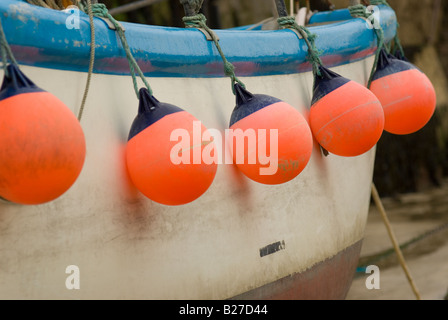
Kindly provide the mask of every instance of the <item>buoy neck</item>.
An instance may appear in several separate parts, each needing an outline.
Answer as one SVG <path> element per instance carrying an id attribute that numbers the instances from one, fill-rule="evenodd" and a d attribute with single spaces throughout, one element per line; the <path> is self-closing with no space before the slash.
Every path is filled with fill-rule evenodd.
<path id="1" fill-rule="evenodd" d="M 38 87 L 21 71 L 17 65 L 13 64 L 9 64 L 7 67 L 7 71 L 4 76 L 2 85 L 0 89 L 0 101 L 10 97 L 20 94 L 24 93 L 37 92 L 43 92 L 44 90 Z"/>
<path id="2" fill-rule="evenodd" d="M 320 66 L 320 75 L 315 75 L 313 90 L 313 98 L 310 105 L 313 105 L 319 101 L 322 98 L 328 94 L 342 86 L 350 81 L 349 79 L 345 78 L 338 74 L 323 66 Z"/>
<path id="3" fill-rule="evenodd" d="M 142 88 L 139 90 L 139 94 L 140 100 L 138 112 L 139 114 L 152 111 L 156 109 L 160 104 L 159 100 L 158 100 L 152 95 L 151 94 L 147 88 Z"/>
<path id="4" fill-rule="evenodd" d="M 245 104 L 250 101 L 254 98 L 254 95 L 241 86 L 239 83 L 235 83 L 234 86 L 235 90 L 236 102 L 236 107 L 238 107 L 241 105 Z"/>
<path id="5" fill-rule="evenodd" d="M 389 65 L 391 61 L 390 60 L 396 57 L 394 57 L 387 53 L 385 49 L 383 47 L 380 52 L 377 66 L 377 70 L 381 70 L 383 69 Z"/>

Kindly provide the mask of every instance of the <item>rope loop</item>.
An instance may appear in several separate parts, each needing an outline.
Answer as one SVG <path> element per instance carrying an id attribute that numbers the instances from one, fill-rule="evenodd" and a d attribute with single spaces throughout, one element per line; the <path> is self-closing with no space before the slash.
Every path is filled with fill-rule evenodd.
<path id="1" fill-rule="evenodd" d="M 313 69 L 313 73 L 316 75 L 321 76 L 320 68 L 318 67 L 322 66 L 322 62 L 320 58 L 322 52 L 317 49 L 315 42 L 317 35 L 312 33 L 305 27 L 297 24 L 294 17 L 290 16 L 286 16 L 284 17 L 279 17 L 277 20 L 278 24 L 284 29 L 293 29 L 297 31 L 301 35 L 305 41 L 308 47 L 308 54 L 307 59 L 311 64 Z"/>
<path id="2" fill-rule="evenodd" d="M 153 94 L 152 90 L 144 75 L 135 59 L 132 54 L 122 27 L 109 12 L 105 4 L 101 3 L 92 4 L 92 12 L 94 16 L 107 19 L 113 24 L 118 34 L 123 47 L 126 53 L 126 55 L 129 65 L 134 87 L 134 90 L 138 99 L 140 99 L 139 89 L 136 77 L 136 72 L 141 79 L 151 95 Z"/>
<path id="3" fill-rule="evenodd" d="M 233 94 L 237 94 L 236 93 L 234 86 L 236 82 L 240 84 L 244 89 L 245 87 L 243 82 L 236 77 L 235 72 L 235 68 L 233 64 L 228 61 L 223 52 L 218 39 L 214 31 L 207 26 L 206 22 L 206 18 L 203 14 L 199 13 L 195 15 L 183 17 L 183 22 L 187 28 L 200 28 L 206 30 L 211 37 L 223 61 L 224 65 L 224 74 L 229 77 L 230 77 L 231 81 L 231 87 Z"/>
<path id="4" fill-rule="evenodd" d="M 117 22 L 109 12 L 105 4 L 101 3 L 95 3 L 93 4 L 92 5 L 92 12 L 94 16 L 101 18 L 107 19 L 113 24 L 115 29 L 119 32 L 121 32 L 120 31 L 124 33 L 124 29 L 122 28 L 121 24 Z"/>
<path id="5" fill-rule="evenodd" d="M 198 13 L 198 14 L 191 16 L 186 16 L 182 18 L 182 19 L 184 23 L 187 28 L 206 28 L 207 26 L 206 24 L 207 20 L 204 14 Z"/>

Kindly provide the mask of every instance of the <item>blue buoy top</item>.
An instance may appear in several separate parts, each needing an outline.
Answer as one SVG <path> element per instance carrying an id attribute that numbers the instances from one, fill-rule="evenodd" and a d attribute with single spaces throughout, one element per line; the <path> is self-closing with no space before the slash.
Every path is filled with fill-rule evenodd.
<path id="1" fill-rule="evenodd" d="M 266 107 L 275 103 L 281 102 L 281 100 L 271 96 L 259 94 L 253 94 L 248 91 L 244 88 L 238 83 L 235 83 L 234 87 L 235 89 L 236 101 L 236 105 L 232 113 L 229 126 L 229 127 L 233 126 L 237 122 Z"/>
<path id="2" fill-rule="evenodd" d="M 5 73 L 2 86 L 0 90 L 0 101 L 19 94 L 37 92 L 43 92 L 44 90 L 38 87 L 27 77 L 26 77 L 16 64 L 9 64 Z"/>
<path id="3" fill-rule="evenodd" d="M 312 106 L 325 96 L 342 86 L 350 81 L 349 79 L 345 78 L 323 66 L 319 66 L 319 68 L 321 75 L 315 75 L 315 80 L 314 84 L 313 97 L 311 104 Z"/>
<path id="4" fill-rule="evenodd" d="M 156 122 L 160 120 L 167 115 L 175 113 L 184 111 L 184 110 L 176 106 L 170 104 L 164 103 L 159 102 L 155 97 L 150 94 L 147 88 L 141 88 L 139 91 L 139 97 L 140 95 L 138 114 L 132 124 L 128 139 L 128 141 L 141 132 Z"/>
<path id="5" fill-rule="evenodd" d="M 404 57 L 400 59 L 386 52 L 387 51 L 383 48 L 380 53 L 376 70 L 372 79 L 374 81 L 387 76 L 404 71 L 415 69 L 417 68 L 414 65 L 406 61 Z M 398 56 L 401 57 L 401 54 Z"/>

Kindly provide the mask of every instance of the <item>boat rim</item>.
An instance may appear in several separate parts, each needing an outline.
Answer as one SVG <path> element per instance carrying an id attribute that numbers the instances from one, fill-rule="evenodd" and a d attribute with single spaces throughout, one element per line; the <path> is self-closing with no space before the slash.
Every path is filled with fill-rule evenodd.
<path id="1" fill-rule="evenodd" d="M 44 8 L 29 4 L 23 0 L 3 0 L 0 4 L 0 10 L 3 14 L 2 22 L 8 41 L 19 64 L 38 67 L 83 72 L 88 72 L 90 54 L 90 24 L 88 15 L 81 11 L 73 9 L 61 11 Z M 193 28 L 181 28 L 149 25 L 127 22 L 120 22 L 125 28 L 125 34 L 131 51 L 145 76 L 152 77 L 185 77 L 202 78 L 225 77 L 222 60 L 213 42 L 207 41 L 203 33 Z M 227 58 L 235 67 L 235 72 L 238 77 L 282 75 L 306 72 L 311 71 L 311 65 L 307 60 L 308 48 L 304 40 L 298 38 L 295 32 L 289 29 L 275 30 L 246 30 L 239 28 L 214 30 L 220 39 L 220 45 Z M 351 18 L 348 8 L 333 11 L 316 13 L 310 23 L 319 25 L 310 25 L 309 30 L 317 35 L 316 46 L 320 51 L 323 64 L 329 68 L 350 63 L 364 59 L 374 54 L 377 47 L 377 40 L 375 32 L 366 20 L 359 18 Z M 130 75 L 128 62 L 118 36 L 103 20 L 95 17 L 95 63 L 93 72 L 99 74 Z M 393 39 L 397 30 L 397 19 L 394 11 L 386 6 L 380 6 L 380 23 L 383 29 L 386 43 Z M 51 29 L 51 37 L 47 31 Z"/>

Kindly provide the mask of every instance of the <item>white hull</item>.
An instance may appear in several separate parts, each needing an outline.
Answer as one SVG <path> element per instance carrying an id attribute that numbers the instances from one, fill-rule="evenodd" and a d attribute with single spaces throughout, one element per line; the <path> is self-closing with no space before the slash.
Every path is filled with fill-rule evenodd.
<path id="1" fill-rule="evenodd" d="M 191 204 L 175 207 L 163 206 L 148 200 L 131 185 L 126 173 L 124 151 L 130 127 L 137 113 L 138 104 L 130 77 L 94 74 L 87 103 L 81 123 L 86 136 L 87 158 L 80 177 L 69 191 L 53 202 L 37 206 L 26 206 L 0 202 L 0 299 L 228 299 L 286 277 L 303 272 L 362 241 L 367 218 L 375 154 L 375 149 L 358 158 L 323 157 L 316 143 L 310 163 L 298 177 L 289 183 L 278 186 L 261 185 L 244 178 L 230 165 L 221 164 L 211 188 L 201 197 Z M 225 130 L 236 102 L 227 78 L 196 79 L 186 78 L 147 78 L 158 100 L 176 105 L 193 114 L 209 128 Z M 242 78 L 250 92 L 271 95 L 290 103 L 306 116 L 312 88 L 312 73 Z M 22 71 L 40 87 L 58 96 L 77 115 L 88 74 L 22 66 Z M 371 58 L 332 69 L 350 79 L 365 84 L 373 62 Z M 66 286 L 66 267 L 74 264 L 80 269 L 80 290 L 69 290 Z M 260 248 L 278 242 L 284 242 L 284 249 L 260 258 Z"/>

